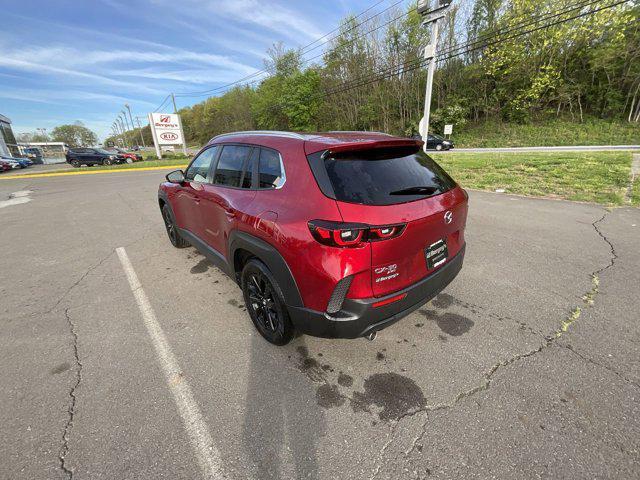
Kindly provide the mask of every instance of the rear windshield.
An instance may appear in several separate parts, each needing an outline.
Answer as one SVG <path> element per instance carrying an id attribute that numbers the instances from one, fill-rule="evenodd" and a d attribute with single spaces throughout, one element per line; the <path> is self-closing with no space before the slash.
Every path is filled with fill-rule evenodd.
<path id="1" fill-rule="evenodd" d="M 397 154 L 387 152 L 383 155 L 357 153 L 337 158 L 324 158 L 324 165 L 336 200 L 367 205 L 389 205 L 409 202 L 441 194 L 455 187 L 455 183 L 441 167 L 422 151 L 411 153 L 404 151 Z"/>

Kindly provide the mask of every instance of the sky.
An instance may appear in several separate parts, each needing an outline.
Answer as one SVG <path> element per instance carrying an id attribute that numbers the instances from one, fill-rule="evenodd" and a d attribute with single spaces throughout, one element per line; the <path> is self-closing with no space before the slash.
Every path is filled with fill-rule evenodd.
<path id="1" fill-rule="evenodd" d="M 347 14 L 357 14 L 378 3 L 372 14 L 396 2 L 373 0 L 60 0 L 8 0 L 0 8 L 3 20 L 0 30 L 0 113 L 12 119 L 14 133 L 31 132 L 44 127 L 50 132 L 54 126 L 80 121 L 104 139 L 110 132 L 112 122 L 128 102 L 134 115 L 144 122 L 147 114 L 159 106 L 168 93 L 201 92 L 221 86 L 263 69 L 267 48 L 280 40 L 287 47 L 303 46 L 332 31 Z M 208 95 L 177 98 L 179 108 L 204 100 Z M 312 56 L 322 51 L 315 50 L 307 56 Z"/>

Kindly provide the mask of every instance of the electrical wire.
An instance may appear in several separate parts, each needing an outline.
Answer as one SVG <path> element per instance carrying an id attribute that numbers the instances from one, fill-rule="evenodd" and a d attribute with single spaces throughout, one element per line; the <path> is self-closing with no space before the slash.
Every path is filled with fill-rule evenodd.
<path id="1" fill-rule="evenodd" d="M 559 20 L 539 26 L 535 28 L 520 32 L 510 37 L 481 45 L 472 46 L 475 42 L 470 42 L 462 47 L 468 47 L 464 51 L 460 51 L 460 47 L 453 48 L 447 51 L 440 53 L 436 59 L 438 63 L 468 53 L 516 38 L 544 29 L 561 24 L 593 14 L 631 1 L 633 0 L 620 0 L 614 3 L 581 13 L 565 19 Z M 410 72 L 422 67 L 428 63 L 431 59 L 419 59 L 380 72 L 371 76 L 365 77 L 355 83 L 352 81 L 337 86 L 337 88 L 312 96 L 308 99 L 313 99 L 326 97 L 378 82 L 382 80 Z M 280 106 L 283 104 L 275 104 L 274 107 Z M 575 10 L 573 7 L 569 12 Z M 559 16 L 556 14 L 551 17 Z"/>
<path id="2" fill-rule="evenodd" d="M 439 62 L 481 49 L 545 28 L 555 25 L 556 23 L 525 31 L 521 31 L 512 36 L 495 41 L 489 44 L 485 41 L 498 38 L 505 34 L 516 32 L 523 26 L 529 26 L 564 15 L 579 8 L 600 2 L 603 0 L 591 0 L 578 4 L 574 4 L 564 9 L 563 11 L 554 13 L 550 12 L 546 13 L 546 18 L 540 17 L 530 23 L 522 22 L 513 27 L 498 29 L 491 35 L 485 34 L 481 40 L 475 40 L 466 44 L 452 48 L 439 54 L 437 61 Z M 385 75 L 398 71 L 397 75 L 401 74 L 405 71 L 412 71 L 407 69 L 414 66 L 419 68 L 429 63 L 429 59 L 420 58 L 405 63 L 401 65 L 397 65 L 383 69 L 371 75 L 366 75 L 343 83 L 339 87 L 353 85 L 355 89 L 362 81 L 366 81 L 379 75 Z M 632 0 L 625 0 L 603 8 L 611 8 L 620 4 L 625 3 Z M 586 12 L 586 14 L 594 13 L 602 9 Z M 568 21 L 579 17 L 577 16 L 566 20 Z M 448 54 L 447 58 L 442 57 Z"/>
<path id="3" fill-rule="evenodd" d="M 228 84 L 208 90 L 196 92 L 183 92 L 174 94 L 178 97 L 196 97 L 208 95 L 219 92 L 244 82 L 252 78 L 265 74 L 271 75 L 267 69 L 262 69 Z M 311 46 L 335 32 L 341 30 L 339 26 L 310 43 L 300 48 L 300 56 L 304 55 L 309 52 L 315 50 L 337 38 L 339 35 L 334 36 L 313 47 Z M 340 35 L 347 33 L 359 27 L 404 2 L 404 0 L 398 0 L 390 6 L 360 22 L 341 32 Z M 346 43 L 352 43 L 363 36 L 387 25 L 392 22 L 390 21 L 382 25 L 377 27 L 364 34 L 359 35 L 351 39 Z M 381 0 L 354 17 L 356 19 L 387 0 Z M 324 52 L 301 62 L 301 66 L 307 64 L 311 61 L 322 56 Z M 260 78 L 247 83 L 246 85 L 253 84 L 265 78 Z M 394 19 L 396 20 L 410 13 L 406 12 Z"/>

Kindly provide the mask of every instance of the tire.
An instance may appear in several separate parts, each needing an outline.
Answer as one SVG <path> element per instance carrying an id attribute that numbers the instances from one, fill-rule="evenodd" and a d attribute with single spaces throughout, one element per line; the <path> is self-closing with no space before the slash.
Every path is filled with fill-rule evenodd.
<path id="1" fill-rule="evenodd" d="M 102 164 L 105 165 L 109 166 L 113 164 L 112 163 L 111 159 L 106 158 L 106 159 L 103 160 Z"/>
<path id="2" fill-rule="evenodd" d="M 172 245 L 177 248 L 184 248 L 190 245 L 180 234 L 169 206 L 165 204 L 162 209 L 162 214 L 165 225 L 166 230 Z"/>
<path id="3" fill-rule="evenodd" d="M 245 266 L 241 275 L 241 285 L 247 310 L 254 325 L 260 334 L 269 342 L 275 345 L 281 346 L 290 342 L 294 335 L 295 331 L 287 310 L 282 292 L 277 282 L 267 267 L 260 261 L 252 258 Z"/>
<path id="4" fill-rule="evenodd" d="M 79 168 L 81 166 L 80 162 L 76 160 L 73 160 L 69 163 L 75 168 Z"/>
<path id="5" fill-rule="evenodd" d="M 132 164 L 134 162 L 131 158 L 127 157 L 126 162 L 128 164 Z"/>
<path id="6" fill-rule="evenodd" d="M 441 151 L 443 148 L 442 144 L 437 144 L 435 148 L 437 151 Z"/>

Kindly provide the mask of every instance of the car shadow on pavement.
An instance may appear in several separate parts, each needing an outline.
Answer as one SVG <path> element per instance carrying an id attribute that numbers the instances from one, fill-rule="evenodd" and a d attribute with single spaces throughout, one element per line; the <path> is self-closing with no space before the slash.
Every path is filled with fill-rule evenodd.
<path id="1" fill-rule="evenodd" d="M 293 345 L 303 345 L 303 338 L 299 338 L 286 347 L 275 347 L 255 333 L 251 337 L 250 361 L 243 433 L 244 447 L 248 456 L 254 463 L 256 470 L 255 478 L 260 480 L 267 479 L 293 478 L 300 479 L 319 479 L 317 452 L 318 440 L 324 436 L 326 425 L 323 411 L 316 405 L 315 387 L 296 371 L 289 368 L 290 360 L 293 356 Z"/>

